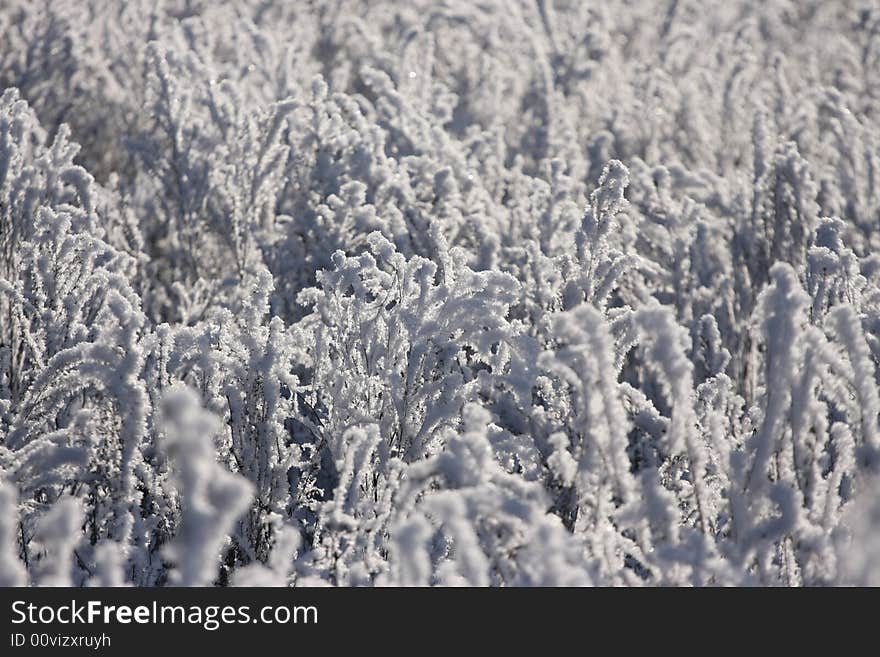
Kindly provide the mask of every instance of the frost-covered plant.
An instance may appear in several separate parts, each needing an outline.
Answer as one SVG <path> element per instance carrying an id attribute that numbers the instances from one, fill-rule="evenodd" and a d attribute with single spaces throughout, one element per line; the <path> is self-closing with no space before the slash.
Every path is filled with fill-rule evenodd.
<path id="1" fill-rule="evenodd" d="M 439 264 L 418 256 L 408 260 L 380 235 L 368 235 L 369 252 L 352 257 L 336 251 L 333 270 L 319 273 L 319 288 L 304 291 L 299 298 L 315 308 L 301 323 L 301 331 L 308 331 L 310 405 L 328 409 L 322 423 L 331 451 L 336 458 L 343 456 L 335 443 L 347 427 L 368 421 L 378 422 L 390 453 L 410 462 L 438 450 L 437 431 L 458 421 L 461 405 L 518 367 L 509 344 L 516 334 L 506 318 L 507 310 L 516 297 L 517 283 L 511 276 L 492 271 L 478 272 L 467 267 L 463 250 L 445 251 Z"/>
<path id="2" fill-rule="evenodd" d="M 0 583 L 47 585 L 831 585 L 875 582 L 876 480 L 880 459 L 880 158 L 880 11 L 856 0 L 754 3 L 746 0 L 470 2 L 451 0 L 309 2 L 152 0 L 8 1 L 0 3 L 0 483 Z"/>
<path id="3" fill-rule="evenodd" d="M 17 496 L 13 487 L 4 483 L 0 488 L 0 585 L 6 587 L 23 586 L 27 584 L 28 573 L 25 564 L 18 559 L 18 537 L 17 533 L 18 527 Z"/>
<path id="4" fill-rule="evenodd" d="M 266 111 L 250 109 L 230 80 L 217 81 L 211 65 L 200 62 L 195 51 L 177 55 L 152 44 L 148 53 L 147 98 L 155 124 L 127 143 L 141 163 L 142 178 L 136 179 L 131 200 L 149 217 L 152 230 L 145 235 L 154 282 L 165 281 L 166 290 L 156 290 L 154 314 L 162 318 L 178 306 L 184 313 L 174 318 L 191 323 L 212 306 L 235 304 L 236 285 L 259 268 L 261 233 L 272 228 L 287 148 L 279 142 L 291 101 L 274 104 Z M 190 298 L 195 292 L 206 301 L 195 308 Z"/>
<path id="5" fill-rule="evenodd" d="M 394 526 L 403 536 L 391 546 L 394 568 L 388 583 L 406 585 L 459 585 L 568 586 L 589 584 L 591 580 L 587 556 L 557 516 L 545 513 L 551 502 L 541 484 L 507 472 L 494 458 L 489 438 L 491 414 L 475 404 L 469 404 L 463 411 L 463 432 L 447 437 L 447 448 L 441 453 L 408 467 L 396 501 Z"/>
<path id="6" fill-rule="evenodd" d="M 246 479 L 231 473 L 217 463 L 212 439 L 219 429 L 218 418 L 199 407 L 196 395 L 184 387 L 177 387 L 169 390 L 164 397 L 162 409 L 165 427 L 164 448 L 170 461 L 180 499 L 180 514 L 179 527 L 174 540 L 163 551 L 172 565 L 169 577 L 171 583 L 181 586 L 202 586 L 211 584 L 216 576 L 222 548 L 238 516 L 248 508 L 253 488 Z"/>

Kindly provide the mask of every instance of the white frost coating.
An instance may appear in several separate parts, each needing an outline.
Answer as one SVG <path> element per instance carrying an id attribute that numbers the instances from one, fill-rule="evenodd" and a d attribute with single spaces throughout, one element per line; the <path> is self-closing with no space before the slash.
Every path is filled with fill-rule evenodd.
<path id="1" fill-rule="evenodd" d="M 588 304 L 583 304 L 571 311 L 558 314 L 553 318 L 552 333 L 558 345 L 556 351 L 543 354 L 540 362 L 571 388 L 573 413 L 568 426 L 569 435 L 558 432 L 549 437 L 555 451 L 548 457 L 548 464 L 565 487 L 573 487 L 575 508 L 569 511 L 576 532 L 590 527 L 587 537 L 588 552 L 595 559 L 601 579 L 619 577 L 624 567 L 623 558 L 629 542 L 620 534 L 622 527 L 616 526 L 615 517 L 618 508 L 624 507 L 638 497 L 635 481 L 631 474 L 627 446 L 628 425 L 616 379 L 613 355 L 613 343 L 608 324 L 600 312 Z M 571 471 L 576 462 L 576 474 Z"/>
<path id="2" fill-rule="evenodd" d="M 840 580 L 844 585 L 874 587 L 880 586 L 880 495 L 878 495 L 878 484 L 876 480 L 868 483 L 864 490 L 856 499 L 847 514 L 846 523 L 849 530 L 847 535 L 840 537 L 838 543 L 838 556 L 841 572 Z"/>
<path id="3" fill-rule="evenodd" d="M 74 498 L 64 497 L 56 502 L 38 522 L 35 534 L 38 546 L 36 554 L 37 563 L 35 567 L 35 583 L 39 586 L 70 586 L 74 584 L 73 573 L 75 551 L 79 538 L 79 532 L 83 517 L 81 506 Z"/>
<path id="4" fill-rule="evenodd" d="M 275 541 L 268 564 L 255 563 L 247 565 L 235 572 L 232 581 L 232 586 L 245 587 L 257 586 L 262 587 L 277 587 L 286 586 L 291 583 L 291 571 L 301 544 L 301 538 L 299 532 L 293 527 L 282 527 L 276 532 Z"/>
<path id="5" fill-rule="evenodd" d="M 875 366 L 859 319 L 852 306 L 842 305 L 834 308 L 829 314 L 830 322 L 849 358 L 853 371 L 853 384 L 858 396 L 861 434 L 864 438 L 864 447 L 870 450 L 872 459 L 876 459 L 880 451 L 880 436 L 878 436 L 878 417 L 880 417 L 880 398 L 875 377 Z"/>
<path id="6" fill-rule="evenodd" d="M 432 565 L 427 546 L 433 530 L 429 522 L 420 514 L 415 514 L 393 528 L 394 569 L 391 580 L 392 585 L 408 587 L 424 587 L 432 584 Z"/>
<path id="7" fill-rule="evenodd" d="M 792 379 L 796 376 L 797 367 L 798 333 L 806 320 L 805 313 L 809 300 L 799 284 L 795 273 L 790 266 L 780 263 L 771 268 L 772 285 L 764 292 L 759 300 L 759 316 L 762 321 L 761 330 L 767 354 L 766 375 L 766 385 L 768 400 L 762 424 L 755 438 L 756 450 L 746 483 L 747 488 L 753 492 L 760 492 L 769 487 L 770 482 L 766 475 L 773 453 L 780 449 L 779 444 L 786 420 L 786 413 L 791 402 Z"/>
<path id="8" fill-rule="evenodd" d="M 96 546 L 94 552 L 95 572 L 88 585 L 102 587 L 123 587 L 128 585 L 126 580 L 124 552 L 118 543 L 104 541 Z"/>
<path id="9" fill-rule="evenodd" d="M 569 439 L 567 435 L 561 432 L 557 432 L 548 437 L 548 442 L 553 448 L 553 452 L 547 458 L 547 463 L 552 472 L 560 481 L 565 486 L 570 486 L 574 485 L 578 469 L 578 463 L 569 450 Z"/>
<path id="10" fill-rule="evenodd" d="M 870 2 L 811 2 L 803 12 L 785 0 L 545 2 L 224 0 L 180 3 L 150 0 L 67 2 L 2 1 L 0 11 L 0 481 L 0 582 L 159 586 L 170 584 L 241 586 L 826 585 L 875 581 L 870 496 L 880 464 L 880 98 L 880 14 Z"/>
<path id="11" fill-rule="evenodd" d="M 218 434 L 220 424 L 215 416 L 202 409 L 195 394 L 181 385 L 168 391 L 163 399 L 162 406 L 166 432 L 165 447 L 170 458 L 180 494 L 180 526 L 174 542 L 167 547 L 165 554 L 174 565 L 170 578 L 172 583 L 181 586 L 209 586 L 217 576 L 222 548 L 237 519 L 249 507 L 254 487 L 245 479 L 227 471 L 217 463 L 212 437 Z"/>
<path id="12" fill-rule="evenodd" d="M 665 447 L 672 453 L 684 453 L 687 457 L 690 483 L 693 488 L 693 496 L 699 525 L 704 534 L 710 531 L 710 524 L 706 482 L 706 470 L 708 458 L 703 437 L 699 434 L 697 419 L 694 409 L 693 366 L 686 356 L 687 337 L 682 328 L 676 324 L 670 310 L 656 306 L 645 308 L 635 313 L 634 320 L 639 329 L 649 368 L 657 371 L 661 384 L 669 397 L 668 402 L 671 407 L 670 423 L 665 440 Z"/>
<path id="13" fill-rule="evenodd" d="M 17 497 L 14 489 L 10 484 L 0 483 L 0 586 L 5 587 L 25 586 L 27 582 L 27 571 L 25 566 L 19 558 L 17 545 L 18 521 Z"/>

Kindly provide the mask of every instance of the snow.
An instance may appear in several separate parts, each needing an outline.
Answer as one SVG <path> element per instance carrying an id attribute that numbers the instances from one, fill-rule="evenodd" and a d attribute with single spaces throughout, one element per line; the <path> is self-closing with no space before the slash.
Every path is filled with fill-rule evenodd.
<path id="1" fill-rule="evenodd" d="M 880 231 L 880 10 L 856 1 L 531 1 L 290 2 L 280 0 L 9 2 L 0 7 L 0 476 L 0 585 L 211 586 L 851 585 L 880 583 L 878 489 L 880 461 Z"/>

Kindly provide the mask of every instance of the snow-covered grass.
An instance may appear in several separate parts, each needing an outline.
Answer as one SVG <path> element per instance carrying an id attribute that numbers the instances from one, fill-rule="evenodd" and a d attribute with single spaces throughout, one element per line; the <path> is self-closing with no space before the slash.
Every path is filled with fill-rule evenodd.
<path id="1" fill-rule="evenodd" d="M 226 0 L 1 0 L 0 5 L 0 362 L 0 584 L 209 585 L 880 585 L 880 255 L 880 6 L 874 0 L 606 0 L 407 0 Z"/>

